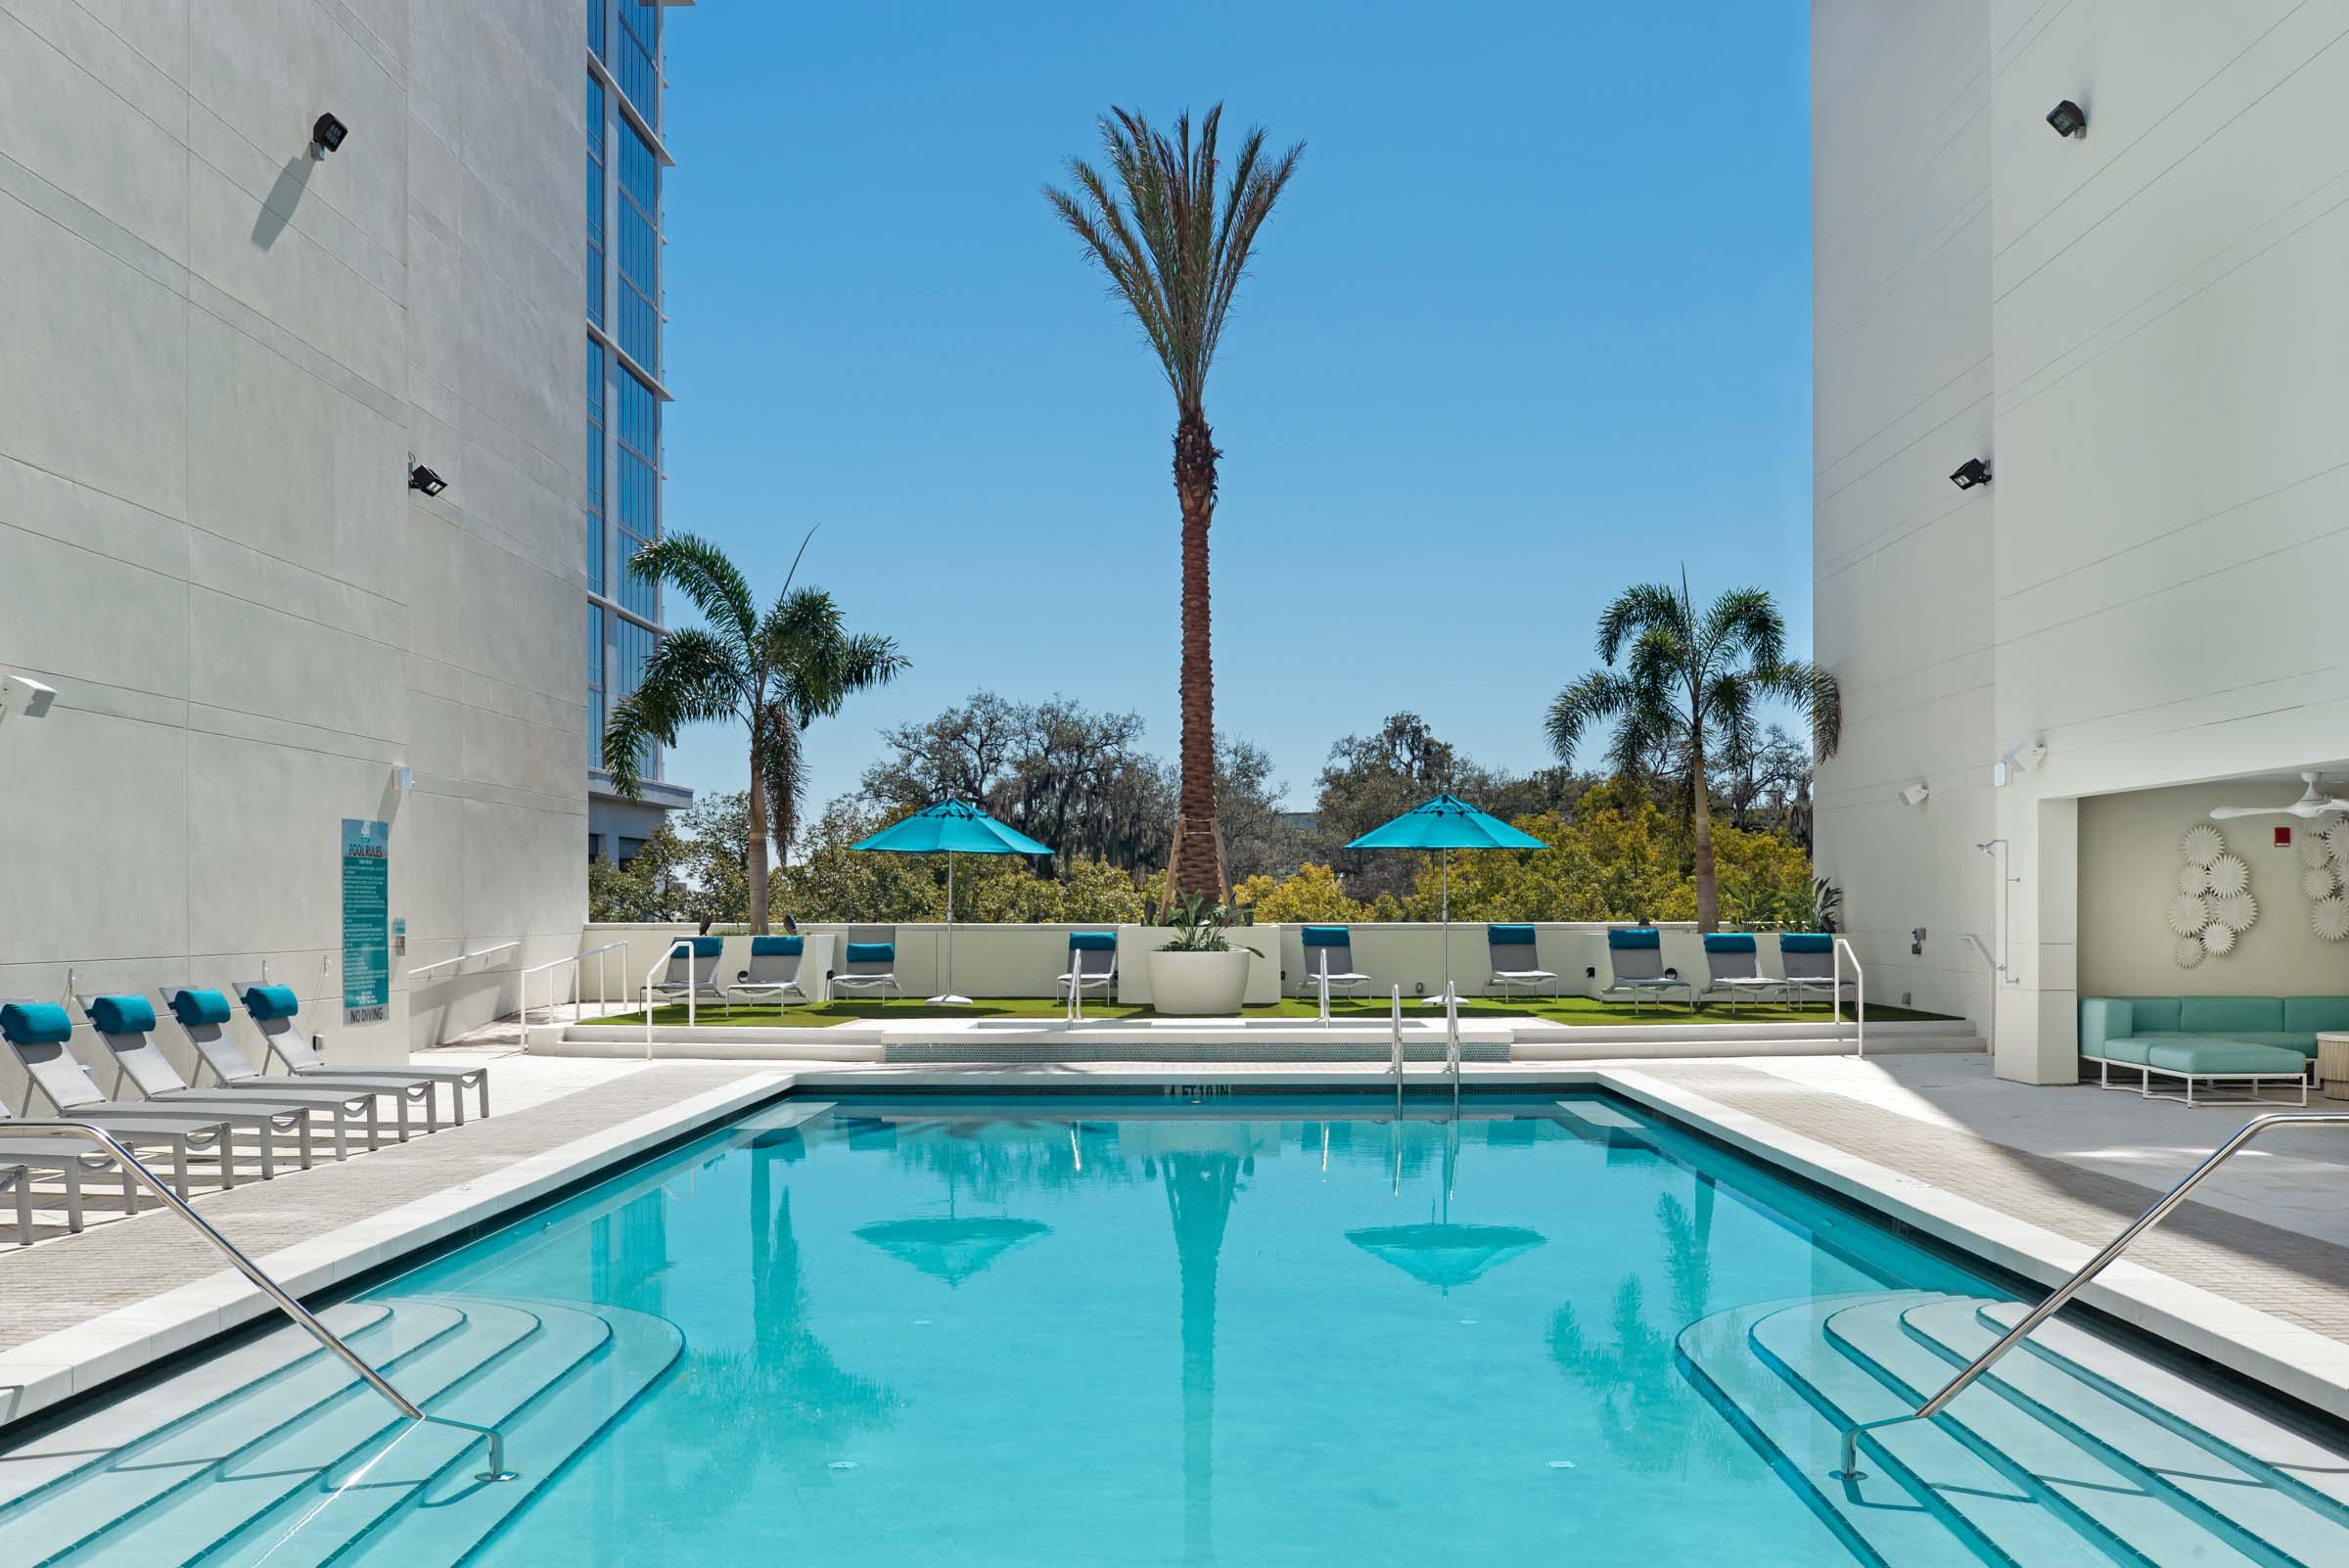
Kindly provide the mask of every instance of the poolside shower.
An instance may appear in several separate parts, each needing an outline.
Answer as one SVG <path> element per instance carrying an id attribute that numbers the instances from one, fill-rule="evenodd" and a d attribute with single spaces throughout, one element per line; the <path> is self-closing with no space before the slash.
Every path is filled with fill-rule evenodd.
<path id="1" fill-rule="evenodd" d="M 2004 837 L 1974 843 L 1975 851 L 1995 857 L 2000 863 L 2001 905 L 1998 931 L 1999 956 L 1992 966 L 2001 983 L 2010 985 L 2018 983 L 2011 970 L 2010 955 L 2010 889 L 2015 879 L 2009 874 L 2010 845 Z"/>

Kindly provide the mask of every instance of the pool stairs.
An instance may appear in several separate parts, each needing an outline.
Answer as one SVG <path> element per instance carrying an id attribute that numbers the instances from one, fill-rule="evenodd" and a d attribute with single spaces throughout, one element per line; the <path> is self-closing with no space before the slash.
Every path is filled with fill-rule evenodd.
<path id="1" fill-rule="evenodd" d="M 1888 1427 L 1863 1438 L 1858 1478 L 1835 1476 L 1843 1428 L 1914 1408 L 2024 1314 L 2020 1305 L 1909 1290 L 1775 1302 L 1726 1311 L 1690 1325 L 1678 1337 L 1681 1369 L 1825 1523 L 1871 1568 L 2065 1568 L 2085 1564 L 2152 1568 L 2316 1568 L 2349 1563 L 2349 1453 L 2057 1319 L 2047 1323 L 1937 1418 Z"/>
<path id="2" fill-rule="evenodd" d="M 449 1295 L 344 1304 L 321 1314 L 359 1354 L 433 1413 L 502 1429 L 515 1481 L 484 1484 L 482 1442 L 441 1426 L 412 1424 L 294 1327 L 261 1337 L 0 1453 L 0 1558 L 13 1568 L 268 1564 L 272 1568 L 398 1563 L 399 1568 L 454 1568 L 680 1357 L 683 1336 L 668 1320 L 631 1312 L 523 1299 Z"/>

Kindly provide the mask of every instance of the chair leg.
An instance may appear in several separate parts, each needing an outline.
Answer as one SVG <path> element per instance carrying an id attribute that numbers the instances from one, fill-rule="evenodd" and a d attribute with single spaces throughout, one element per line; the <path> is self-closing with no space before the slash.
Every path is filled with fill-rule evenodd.
<path id="1" fill-rule="evenodd" d="M 20 1245 L 29 1246 L 33 1240 L 33 1222 L 30 1195 L 32 1176 L 29 1167 L 17 1167 L 15 1172 L 13 1183 L 15 1190 L 18 1224 L 18 1238 Z"/>
<path id="2" fill-rule="evenodd" d="M 271 1119 L 264 1116 L 256 1126 L 256 1137 L 261 1177 L 264 1181 L 274 1179 L 275 1129 Z M 308 1114 L 304 1112 L 299 1114 L 299 1120 L 306 1126 Z"/>
<path id="3" fill-rule="evenodd" d="M 69 1161 L 64 1168 L 64 1188 L 69 1230 L 78 1234 L 83 1227 L 84 1218 L 81 1185 L 81 1168 L 78 1161 Z"/>

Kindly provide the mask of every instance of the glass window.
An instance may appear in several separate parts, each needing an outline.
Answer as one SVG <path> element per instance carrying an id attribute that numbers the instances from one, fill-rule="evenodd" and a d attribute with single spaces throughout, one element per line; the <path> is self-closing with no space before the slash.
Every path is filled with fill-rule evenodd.
<path id="1" fill-rule="evenodd" d="M 604 670 L 604 621 L 606 613 L 601 607 L 591 604 L 586 607 L 587 703 L 587 755 L 589 767 L 601 766 L 601 738 L 606 716 Z"/>
<path id="2" fill-rule="evenodd" d="M 616 457 L 618 493 L 615 517 L 619 527 L 618 544 L 622 565 L 616 596 L 627 610 L 657 623 L 660 619 L 659 586 L 625 571 L 624 564 L 636 550 L 660 537 L 658 454 L 659 448 L 659 402 L 649 388 L 631 373 L 615 377 L 618 397 Z"/>
<path id="3" fill-rule="evenodd" d="M 622 200 L 615 217 L 618 251 L 617 336 L 622 349 L 658 376 L 660 372 L 659 271 L 659 222 L 660 169 L 655 154 L 633 126 L 622 122 L 618 136 Z"/>
<path id="4" fill-rule="evenodd" d="M 655 634 L 644 626 L 623 618 L 615 618 L 617 654 L 614 696 L 623 697 L 636 690 L 641 683 L 645 666 L 652 654 L 656 641 Z M 648 745 L 641 770 L 646 777 L 659 778 L 661 757 L 658 749 Z"/>
<path id="5" fill-rule="evenodd" d="M 604 476 L 605 458 L 603 417 L 605 350 L 592 338 L 587 342 L 585 527 L 586 579 L 590 592 L 606 592 L 604 514 Z"/>
<path id="6" fill-rule="evenodd" d="M 586 0 L 589 49 L 599 58 L 604 57 L 606 46 L 606 0 Z"/>
<path id="7" fill-rule="evenodd" d="M 619 0 L 619 32 L 616 44 L 616 72 L 622 89 L 648 120 L 658 124 L 659 83 L 655 64 L 659 44 L 660 9 L 648 0 Z"/>
<path id="8" fill-rule="evenodd" d="M 587 80 L 586 118 L 586 293 L 588 321 L 600 326 L 604 324 L 606 197 L 603 153 L 605 130 L 604 90 L 591 74 Z"/>

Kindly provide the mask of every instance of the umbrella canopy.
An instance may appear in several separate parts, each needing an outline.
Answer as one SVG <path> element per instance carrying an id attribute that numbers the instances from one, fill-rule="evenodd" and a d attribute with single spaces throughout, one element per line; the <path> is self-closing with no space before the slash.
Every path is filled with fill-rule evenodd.
<path id="1" fill-rule="evenodd" d="M 1346 850 L 1538 849 L 1547 847 L 1541 841 L 1445 792 L 1427 802 L 1348 843 Z"/>
<path id="2" fill-rule="evenodd" d="M 1053 850 L 998 821 L 976 807 L 957 800 L 945 800 L 905 818 L 850 846 L 854 851 L 911 853 L 961 853 L 1048 855 Z"/>
<path id="3" fill-rule="evenodd" d="M 856 1229 L 856 1236 L 953 1287 L 987 1268 L 1002 1254 L 1026 1242 L 1050 1233 L 1043 1222 L 1018 1219 L 974 1217 L 920 1219 L 877 1222 Z"/>
<path id="4" fill-rule="evenodd" d="M 970 999 L 953 992 L 951 982 L 954 873 L 952 856 L 957 853 L 1049 855 L 1053 850 L 996 820 L 976 807 L 957 800 L 946 800 L 928 807 L 850 846 L 852 851 L 908 853 L 944 853 L 947 855 L 947 910 L 944 962 L 942 966 L 946 990 L 929 1000 L 939 1004 L 967 1005 Z"/>
<path id="5" fill-rule="evenodd" d="M 1359 1228 L 1346 1233 L 1351 1243 L 1448 1294 L 1451 1289 L 1469 1283 L 1496 1267 L 1543 1244 L 1546 1239 L 1538 1232 L 1519 1226 L 1439 1223 Z"/>

